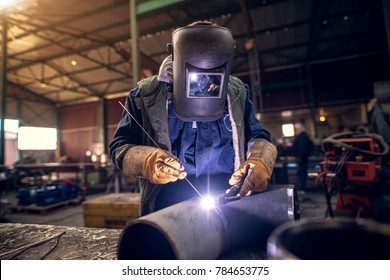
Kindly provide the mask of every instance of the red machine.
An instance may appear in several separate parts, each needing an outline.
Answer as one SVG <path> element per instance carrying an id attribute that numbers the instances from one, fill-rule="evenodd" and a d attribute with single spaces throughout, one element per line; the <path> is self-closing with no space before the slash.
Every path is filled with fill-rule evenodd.
<path id="1" fill-rule="evenodd" d="M 325 160 L 320 163 L 321 170 L 333 172 L 338 178 L 351 183 L 355 183 L 361 185 L 372 185 L 378 178 L 382 170 L 381 164 L 382 162 L 381 156 L 383 155 L 378 144 L 374 138 L 365 136 L 358 137 L 347 138 L 328 138 L 323 141 L 323 150 L 325 154 Z"/>
<path id="2" fill-rule="evenodd" d="M 336 134 L 323 140 L 322 144 L 322 148 L 326 158 L 320 164 L 321 172 L 316 180 L 317 184 L 322 177 L 328 204 L 328 213 L 333 216 L 330 200 L 331 194 L 337 192 L 337 197 L 336 210 L 350 214 L 365 215 L 372 216 L 372 206 L 370 202 L 370 197 L 374 194 L 378 192 L 378 187 L 382 171 L 382 156 L 387 155 L 389 151 L 389 148 L 380 135 L 374 134 L 350 133 Z"/>

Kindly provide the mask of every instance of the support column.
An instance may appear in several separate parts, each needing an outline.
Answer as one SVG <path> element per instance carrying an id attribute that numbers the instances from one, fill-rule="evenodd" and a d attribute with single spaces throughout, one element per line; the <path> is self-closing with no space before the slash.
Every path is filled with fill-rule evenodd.
<path id="1" fill-rule="evenodd" d="M 107 151 L 106 139 L 105 130 L 105 113 L 104 98 L 100 98 L 99 101 L 98 119 L 98 123 L 99 135 L 98 134 L 99 143 L 102 143 L 103 145 L 103 150 L 105 154 Z"/>
<path id="2" fill-rule="evenodd" d="M 367 108 L 367 104 L 365 103 L 361 103 L 360 106 L 360 115 L 361 123 L 364 124 L 364 131 L 365 133 L 369 133 L 368 128 L 369 122 Z"/>
<path id="3" fill-rule="evenodd" d="M 260 62 L 260 58 L 258 52 L 258 47 L 259 45 L 256 39 L 256 35 L 254 31 L 253 21 L 249 10 L 247 0 L 239 0 L 241 10 L 244 22 L 244 25 L 248 34 L 248 38 L 245 43 L 245 47 L 248 52 L 249 58 L 250 83 L 251 85 L 251 98 L 254 105 L 256 113 L 263 113 L 263 103 L 261 83 L 261 73 L 260 71 L 261 67 Z"/>
<path id="4" fill-rule="evenodd" d="M 140 79 L 140 59 L 138 43 L 138 39 L 139 35 L 138 32 L 137 13 L 136 0 L 130 0 L 130 31 L 131 45 L 132 67 L 132 73 L 133 87 L 137 87 L 137 83 Z"/>
<path id="5" fill-rule="evenodd" d="M 390 1 L 388 0 L 382 0 L 383 6 L 384 19 L 386 30 L 387 37 L 388 49 L 389 55 L 390 53 Z"/>
<path id="6" fill-rule="evenodd" d="M 0 111 L 1 109 L 0 116 L 1 123 L 0 132 L 0 165 L 3 165 L 5 162 L 5 129 L 6 107 L 6 83 L 7 61 L 7 21 L 4 13 L 1 18 L 2 24 L 2 40 L 1 61 L 0 92 L 0 100 L 1 105 Z"/>
<path id="7" fill-rule="evenodd" d="M 254 101 L 256 112 L 259 113 L 263 113 L 263 101 L 261 84 L 260 79 L 261 79 L 260 66 L 258 52 L 255 42 L 255 45 L 253 49 L 249 50 L 249 60 L 250 76 L 250 80 L 252 87 L 252 94 L 251 92 L 253 103 Z"/>
<path id="8" fill-rule="evenodd" d="M 57 108 L 56 106 L 56 113 L 55 111 L 56 116 L 56 120 L 57 136 L 57 148 L 55 152 L 55 159 L 58 161 L 60 158 L 62 154 L 61 145 L 61 135 L 60 131 L 61 125 L 61 119 L 58 106 Z"/>
<path id="9" fill-rule="evenodd" d="M 312 127 L 313 136 L 314 138 L 318 138 L 318 134 L 316 121 L 315 102 L 315 98 L 312 85 L 311 68 L 309 63 L 306 63 L 307 86 L 309 102 Z"/>
<path id="10" fill-rule="evenodd" d="M 21 126 L 22 118 L 22 101 L 19 99 L 17 99 L 17 118 L 19 121 L 19 127 Z M 18 147 L 16 147 L 17 151 L 16 160 L 19 161 L 20 161 L 22 157 L 21 150 L 20 151 Z"/>

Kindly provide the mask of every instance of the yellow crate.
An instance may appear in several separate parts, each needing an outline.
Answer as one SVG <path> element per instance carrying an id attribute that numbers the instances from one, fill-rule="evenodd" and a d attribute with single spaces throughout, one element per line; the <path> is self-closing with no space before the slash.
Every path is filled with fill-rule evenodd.
<path id="1" fill-rule="evenodd" d="M 112 194 L 103 195 L 103 196 L 88 200 L 82 203 L 83 208 L 84 226 L 88 227 L 107 228 L 114 228 L 121 229 L 125 227 L 128 222 L 138 217 L 140 202 L 140 193 L 114 193 Z"/>

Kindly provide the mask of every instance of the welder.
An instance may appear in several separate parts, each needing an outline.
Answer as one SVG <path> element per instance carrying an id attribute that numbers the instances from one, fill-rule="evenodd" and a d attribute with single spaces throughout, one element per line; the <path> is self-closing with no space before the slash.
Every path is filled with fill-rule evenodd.
<path id="1" fill-rule="evenodd" d="M 140 215 L 142 216 L 198 195 L 197 193 L 206 194 L 227 189 L 238 182 L 243 181 L 239 195 L 243 197 L 253 193 L 266 191 L 270 179 L 277 154 L 277 149 L 272 143 L 270 134 L 256 118 L 253 104 L 250 99 L 249 88 L 239 79 L 230 75 L 235 46 L 230 30 L 207 21 L 199 21 L 175 30 L 172 34 L 172 43 L 167 45 L 171 54 L 161 64 L 159 74 L 139 81 L 137 87 L 131 90 L 126 99 L 123 114 L 110 145 L 110 155 L 113 162 L 126 175 L 140 177 L 141 203 Z M 189 187 L 193 185 L 196 189 Z"/>

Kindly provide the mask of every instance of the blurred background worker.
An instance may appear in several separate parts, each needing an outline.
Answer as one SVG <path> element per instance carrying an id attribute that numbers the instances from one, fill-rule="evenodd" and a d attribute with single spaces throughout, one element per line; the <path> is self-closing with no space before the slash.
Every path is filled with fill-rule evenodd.
<path id="1" fill-rule="evenodd" d="M 248 87 L 237 78 L 229 75 L 235 47 L 233 38 L 229 29 L 215 25 L 209 22 L 195 22 L 187 26 L 175 30 L 172 35 L 172 43 L 168 46 L 172 54 L 163 61 L 158 75 L 140 81 L 137 88 L 131 90 L 126 100 L 124 111 L 110 146 L 111 159 L 124 174 L 140 177 L 141 199 L 141 216 L 196 196 L 198 192 L 205 194 L 221 190 L 225 190 L 242 179 L 248 174 L 241 188 L 241 195 L 245 196 L 255 192 L 264 192 L 267 188 L 277 154 L 276 148 L 271 142 L 270 134 L 255 117 L 254 107 L 250 99 Z M 196 190 L 191 187 L 189 181 L 195 186 Z"/>
<path id="2" fill-rule="evenodd" d="M 295 186 L 299 193 L 304 194 L 306 187 L 306 183 L 308 171 L 308 166 L 309 158 L 313 150 L 314 145 L 307 132 L 303 124 L 301 123 L 294 124 L 295 137 L 293 140 L 292 146 L 293 150 L 293 154 L 295 157 L 297 165 L 296 183 Z"/>

